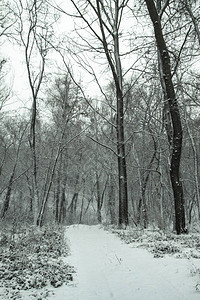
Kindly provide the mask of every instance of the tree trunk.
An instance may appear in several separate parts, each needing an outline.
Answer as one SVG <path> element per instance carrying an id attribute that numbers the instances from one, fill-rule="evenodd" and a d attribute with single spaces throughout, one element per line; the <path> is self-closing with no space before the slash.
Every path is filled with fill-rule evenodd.
<path id="1" fill-rule="evenodd" d="M 32 170 L 32 174 L 33 178 L 32 179 L 33 193 L 34 201 L 33 205 L 34 209 L 34 224 L 37 224 L 38 211 L 39 207 L 39 197 L 38 193 L 37 174 L 37 164 L 36 145 L 36 110 L 37 112 L 36 98 L 33 99 L 32 112 L 31 120 L 30 133 L 30 137 L 29 142 L 32 155 L 32 165 L 33 163 Z"/>
<path id="2" fill-rule="evenodd" d="M 180 114 L 178 104 L 175 93 L 174 86 L 172 80 L 172 76 L 170 60 L 169 54 L 164 38 L 161 26 L 160 18 L 157 11 L 153 0 L 145 0 L 154 29 L 155 37 L 160 58 L 161 62 L 161 68 L 162 74 L 161 74 L 164 84 L 164 94 L 167 98 L 166 101 L 168 101 L 169 109 L 172 125 L 173 132 L 172 133 L 171 145 L 171 154 L 170 177 L 174 196 L 175 216 L 175 226 L 177 234 L 186 233 L 185 224 L 185 214 L 182 183 L 180 177 L 180 164 L 182 145 L 182 128 Z"/>
<path id="3" fill-rule="evenodd" d="M 75 191 L 74 193 L 70 204 L 67 209 L 68 210 L 70 214 L 69 213 L 69 218 L 68 222 L 71 224 L 73 224 L 76 218 L 76 212 L 78 197 L 79 195 L 78 190 L 77 192 L 75 187 Z"/>
<path id="4" fill-rule="evenodd" d="M 124 126 L 124 105 L 123 92 L 122 73 L 120 57 L 119 50 L 119 41 L 118 34 L 116 26 L 114 37 L 114 52 L 116 64 L 116 71 L 118 76 L 118 81 L 115 82 L 116 86 L 117 104 L 117 148 L 118 160 L 119 194 L 119 225 L 128 225 L 128 200 L 127 181 L 126 158 L 125 149 Z"/>
<path id="5" fill-rule="evenodd" d="M 59 219 L 59 224 L 63 224 L 66 218 L 66 200 L 65 193 L 65 189 L 64 186 L 62 189 L 62 193 L 60 207 L 59 216 L 58 221 Z"/>
<path id="6" fill-rule="evenodd" d="M 107 41 L 106 35 L 104 29 L 104 25 L 101 13 L 104 9 L 104 5 L 102 1 L 96 0 L 97 8 L 97 16 L 99 21 L 102 38 L 102 43 L 108 63 L 110 67 L 113 77 L 115 85 L 117 108 L 116 128 L 117 134 L 117 143 L 118 165 L 118 171 L 119 193 L 119 225 L 128 225 L 128 202 L 127 179 L 126 160 L 125 149 L 124 126 L 124 108 L 123 85 L 123 77 L 122 72 L 120 55 L 119 46 L 119 27 L 120 21 L 119 4 L 117 0 L 115 3 L 115 11 L 114 18 L 112 26 L 113 34 L 112 34 L 114 50 L 114 59 L 110 54 Z"/>
<path id="7" fill-rule="evenodd" d="M 109 183 L 108 200 L 108 205 L 110 216 L 110 222 L 111 224 L 115 224 L 116 223 L 115 208 L 115 196 L 114 181 L 113 176 L 111 173 L 109 176 Z"/>
<path id="8" fill-rule="evenodd" d="M 123 99 L 122 92 L 118 90 L 117 95 L 118 93 L 117 100 L 117 143 L 118 165 L 118 169 L 119 191 L 119 224 L 120 226 L 124 224 L 125 226 L 128 225 L 128 202 L 127 181 L 127 175 L 126 166 L 125 149 L 124 128 L 123 120 L 124 116 L 123 109 Z"/>
<path id="9" fill-rule="evenodd" d="M 162 149 L 160 145 L 159 153 L 160 151 L 159 160 L 159 164 L 160 180 L 160 228 L 163 229 L 165 228 L 165 224 L 163 211 L 164 189 L 163 175 L 162 164 Z"/>
<path id="10" fill-rule="evenodd" d="M 3 205 L 1 213 L 1 218 L 3 219 L 5 216 L 8 210 L 10 202 L 11 193 L 12 189 L 12 185 L 15 172 L 16 171 L 13 171 L 10 178 L 8 186 L 6 195 Z"/>
<path id="11" fill-rule="evenodd" d="M 58 224 L 59 222 L 59 211 L 60 195 L 60 169 L 59 169 L 56 182 L 55 198 L 55 220 Z"/>
<path id="12" fill-rule="evenodd" d="M 97 169 L 96 172 L 96 184 L 97 200 L 97 219 L 100 224 L 102 220 L 101 211 L 101 199 L 100 186 L 99 177 L 97 173 Z"/>
<path id="13" fill-rule="evenodd" d="M 84 211 L 83 212 L 84 208 L 84 203 L 85 193 L 86 187 L 85 183 L 86 179 L 84 178 L 82 178 L 83 190 L 81 202 L 81 209 L 79 219 L 79 224 L 83 223 L 82 222 L 82 219 Z"/>

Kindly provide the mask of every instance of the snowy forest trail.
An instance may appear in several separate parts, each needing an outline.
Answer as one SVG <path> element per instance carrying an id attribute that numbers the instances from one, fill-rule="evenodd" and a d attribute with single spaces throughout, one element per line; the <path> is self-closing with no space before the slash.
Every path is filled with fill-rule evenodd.
<path id="1" fill-rule="evenodd" d="M 66 236 L 70 243 L 71 251 L 71 256 L 67 258 L 67 262 L 75 267 L 76 272 L 71 286 L 64 286 L 55 291 L 55 295 L 51 299 L 62 300 L 66 299 L 71 300 L 165 300 L 192 300 L 200 299 L 200 294 L 195 289 L 195 279 L 190 275 L 191 263 L 188 259 L 179 259 L 171 257 L 159 258 L 154 258 L 152 254 L 145 249 L 135 248 L 130 244 L 125 244 L 115 235 L 97 226 L 76 225 L 70 226 L 66 229 Z"/>

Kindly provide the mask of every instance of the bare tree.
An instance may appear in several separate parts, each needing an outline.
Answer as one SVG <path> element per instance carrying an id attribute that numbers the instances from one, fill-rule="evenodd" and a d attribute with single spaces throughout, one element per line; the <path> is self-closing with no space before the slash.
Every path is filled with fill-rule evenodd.
<path id="1" fill-rule="evenodd" d="M 109 1 L 100 1 L 98 0 L 94 2 L 89 0 L 79 2 L 72 0 L 71 1 L 79 16 L 85 24 L 93 39 L 93 42 L 96 41 L 96 45 L 86 41 L 84 37 L 82 37 L 88 51 L 98 54 L 98 53 L 103 54 L 106 59 L 111 72 L 115 87 L 116 107 L 116 123 L 115 127 L 117 136 L 117 151 L 118 171 L 119 193 L 119 225 L 128 225 L 128 203 L 127 180 L 126 152 L 125 147 L 124 122 L 124 102 L 123 79 L 123 75 L 121 58 L 120 47 L 120 38 L 121 34 L 120 29 L 123 13 L 128 1 L 113 1 L 113 4 Z M 85 68 L 91 69 L 92 69 L 86 61 Z M 100 90 L 103 91 L 102 87 L 98 83 Z M 80 33 L 77 32 L 80 38 Z"/>
<path id="2" fill-rule="evenodd" d="M 82 129 L 82 126 L 79 126 L 79 120 L 83 114 L 83 110 L 79 89 L 73 83 L 68 73 L 64 75 L 56 78 L 53 87 L 48 90 L 48 98 L 46 99 L 46 103 L 51 110 L 53 125 L 51 125 L 51 135 L 48 139 L 50 156 L 48 159 L 48 165 L 45 172 L 45 177 L 43 187 L 43 192 L 41 195 L 40 207 L 37 220 L 37 225 L 41 226 L 43 224 L 44 220 L 45 211 L 53 184 L 56 191 L 55 202 L 55 215 L 57 222 L 66 221 L 62 218 L 65 213 L 66 205 L 66 189 L 68 173 L 67 167 L 68 161 L 68 147 L 77 139 L 78 139 L 87 128 Z M 74 204 L 76 201 L 78 196 L 77 187 L 79 179 L 77 178 L 75 185 L 74 197 L 72 197 L 72 202 L 71 209 L 74 210 Z M 79 176 L 79 169 L 75 177 Z"/>
<path id="3" fill-rule="evenodd" d="M 37 146 L 37 136 L 36 138 L 37 125 L 38 103 L 39 94 L 45 73 L 45 68 L 47 56 L 49 49 L 49 45 L 46 41 L 51 39 L 53 30 L 52 26 L 53 22 L 50 15 L 48 5 L 42 0 L 37 1 L 33 0 L 26 1 L 16 0 L 14 10 L 17 17 L 17 26 L 16 30 L 20 38 L 20 43 L 24 49 L 25 60 L 28 78 L 28 82 L 30 87 L 32 99 L 32 103 L 30 123 L 29 143 L 32 155 L 32 184 L 34 199 L 34 220 L 35 224 L 37 221 L 39 206 L 39 197 L 37 173 L 38 173 Z"/>
<path id="4" fill-rule="evenodd" d="M 1 0 L 0 13 L 0 22 L 1 26 L 0 27 L 0 33 L 1 43 L 5 42 L 6 39 L 3 38 L 6 37 L 8 37 L 7 38 L 13 36 L 14 32 L 13 31 L 13 25 L 15 24 L 16 20 L 15 16 L 14 16 L 9 2 L 7 1 Z"/>
<path id="5" fill-rule="evenodd" d="M 161 18 L 162 14 L 158 12 L 158 11 L 153 0 L 145 0 L 147 7 L 154 29 L 155 37 L 160 59 L 161 77 L 163 89 L 164 96 L 164 100 L 168 103 L 170 116 L 171 119 L 172 131 L 168 132 L 168 136 L 169 142 L 171 146 L 171 154 L 170 175 L 172 187 L 174 195 L 175 215 L 175 226 L 177 234 L 186 233 L 185 222 L 185 213 L 183 195 L 183 191 L 182 184 L 180 176 L 180 164 L 182 145 L 182 129 L 181 120 L 178 103 L 175 92 L 174 85 L 172 79 L 172 75 L 170 59 L 169 52 L 165 40 L 161 24 Z M 163 12 L 169 4 L 169 0 L 164 5 L 160 12 L 164 13 Z"/>
<path id="6" fill-rule="evenodd" d="M 200 31 L 198 22 L 199 14 L 199 5 L 197 1 L 193 1 L 183 0 L 181 1 L 185 10 L 189 16 L 192 22 L 194 29 L 195 35 L 196 35 L 199 46 L 200 46 Z"/>

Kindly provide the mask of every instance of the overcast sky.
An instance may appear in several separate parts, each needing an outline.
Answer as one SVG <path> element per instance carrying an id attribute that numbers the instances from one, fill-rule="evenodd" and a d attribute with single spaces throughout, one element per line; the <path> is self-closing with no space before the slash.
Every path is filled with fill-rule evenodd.
<path id="1" fill-rule="evenodd" d="M 16 112 L 16 109 L 20 108 L 24 111 L 31 107 L 31 92 L 28 83 L 27 72 L 25 64 L 24 49 L 7 41 L 1 48 L 1 57 L 7 59 L 6 70 L 9 70 L 7 77 L 7 84 L 13 86 L 13 95 L 9 101 L 9 105 L 5 106 L 6 109 Z M 151 24 L 148 28 L 148 20 L 141 24 L 141 22 L 137 24 L 137 20 L 131 17 L 130 22 L 124 22 L 125 30 L 131 37 L 131 33 L 137 35 L 137 30 L 139 30 L 142 38 L 152 30 Z M 55 33 L 57 37 L 63 35 L 67 36 L 74 26 L 74 20 L 65 14 L 62 14 L 60 19 L 55 26 Z M 87 93 L 89 95 L 94 95 L 99 92 L 94 83 L 94 79 L 81 69 L 76 67 L 74 74 L 76 76 L 76 80 L 82 79 L 84 86 L 88 88 Z M 46 66 L 47 73 L 50 73 L 49 80 L 64 70 L 61 60 L 55 52 L 53 53 L 47 58 L 51 59 L 51 63 Z M 99 60 L 98 54 L 92 54 L 95 55 L 94 62 L 90 61 L 93 68 L 97 71 L 98 79 L 105 84 L 111 79 L 110 74 L 105 72 L 106 64 L 104 65 L 98 64 Z M 55 0 L 65 11 L 70 12 L 72 11 L 71 1 L 65 1 Z M 125 56 L 126 61 L 123 61 L 123 66 L 126 70 L 134 61 L 134 57 L 133 55 L 129 58 Z M 137 39 L 135 42 L 132 34 L 133 39 L 132 43 L 132 47 L 136 47 L 142 39 Z M 75 62 L 67 58 L 69 63 L 75 68 Z M 143 52 L 135 51 L 136 55 L 140 56 Z M 138 62 L 142 65 L 142 58 Z M 120 43 L 121 50 L 124 44 Z M 45 84 L 42 91 L 45 91 Z M 129 35 L 127 39 L 128 42 Z"/>
<path id="2" fill-rule="evenodd" d="M 5 80 L 7 85 L 12 89 L 12 92 L 9 100 L 4 107 L 4 110 L 8 111 L 9 110 L 11 114 L 15 114 L 16 110 L 24 112 L 31 107 L 31 91 L 28 82 L 27 71 L 25 63 L 24 48 L 20 46 L 13 42 L 10 42 L 7 38 L 1 47 L 0 52 L 0 57 L 6 59 L 7 62 L 4 66 L 4 71 L 6 74 Z M 73 23 L 71 18 L 66 16 L 67 15 L 62 15 L 59 21 L 55 26 L 56 35 L 61 35 L 73 28 Z M 69 10 L 71 6 L 69 5 L 70 1 L 67 1 L 67 6 L 65 1 L 57 1 L 63 8 L 67 8 Z M 54 66 L 58 65 L 56 64 L 57 59 L 60 66 L 60 62 L 57 55 L 54 54 L 52 57 L 47 57 L 49 62 L 51 58 L 54 62 Z M 46 66 L 48 72 L 56 73 L 55 69 L 51 63 L 51 66 Z"/>

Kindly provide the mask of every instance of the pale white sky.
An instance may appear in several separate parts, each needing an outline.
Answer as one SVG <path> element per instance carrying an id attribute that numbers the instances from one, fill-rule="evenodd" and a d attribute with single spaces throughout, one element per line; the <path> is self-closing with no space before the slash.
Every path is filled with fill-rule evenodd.
<path id="1" fill-rule="evenodd" d="M 9 73 L 7 77 L 10 86 L 11 82 L 13 86 L 13 96 L 5 107 L 6 110 L 10 110 L 16 112 L 17 109 L 21 109 L 22 111 L 26 111 L 31 105 L 31 93 L 30 88 L 28 84 L 27 72 L 26 67 L 24 61 L 24 49 L 10 43 L 6 42 L 2 48 L 0 53 L 8 60 L 7 66 Z M 106 62 L 106 59 L 104 60 L 97 55 L 99 54 L 92 54 L 90 57 L 81 55 L 82 62 L 85 63 L 88 59 L 88 65 L 92 66 L 97 76 L 100 83 L 105 85 L 111 80 L 110 73 L 104 71 L 109 68 L 106 63 L 102 64 L 103 61 Z M 86 89 L 87 87 L 87 95 L 95 96 L 99 91 L 93 76 L 91 76 L 84 70 L 80 66 L 75 68 L 74 74 L 77 81 L 82 80 Z M 62 35 L 67 36 L 74 27 L 74 23 L 73 19 L 65 14 L 61 14 L 60 20 L 56 23 L 55 27 L 56 35 L 61 37 Z M 47 66 L 46 70 L 54 75 L 59 72 L 59 69 L 56 69 L 56 65 L 62 68 L 61 58 L 58 58 L 58 54 L 53 54 L 49 57 L 52 61 L 52 65 Z M 65 11 L 69 12 L 73 11 L 73 6 L 70 1 L 65 1 L 55 0 Z M 133 57 L 131 57 L 129 61 L 126 56 L 126 61 L 122 62 L 124 66 L 132 64 Z M 70 63 L 74 68 L 77 63 L 71 60 Z M 128 28 L 131 30 L 130 24 L 128 24 Z M 127 25 L 124 26 L 127 28 Z M 85 34 L 85 31 L 82 32 Z"/>
<path id="2" fill-rule="evenodd" d="M 4 58 L 8 62 L 4 66 L 6 75 L 5 79 L 7 84 L 12 90 L 10 98 L 6 103 L 3 109 L 12 113 L 10 114 L 16 114 L 17 111 L 26 112 L 31 106 L 32 101 L 31 100 L 31 92 L 30 87 L 28 83 L 27 71 L 25 63 L 24 48 L 20 46 L 13 42 L 13 43 L 8 40 L 5 40 L 0 49 L 0 58 Z M 63 15 L 59 21 L 55 25 L 55 29 L 58 33 L 57 36 L 62 35 L 67 30 L 71 30 L 73 27 L 73 22 L 68 20 L 71 18 Z M 54 62 L 54 66 L 56 65 L 55 61 L 59 60 L 57 55 L 48 58 L 48 62 L 50 58 Z M 52 65 L 48 66 L 48 64 L 46 67 L 49 73 L 54 72 L 52 69 Z M 60 1 L 56 1 L 61 5 L 62 3 L 66 3 L 66 1 Z M 69 1 L 68 2 L 67 6 L 69 10 Z M 60 62 L 57 63 L 60 65 Z"/>
<path id="3" fill-rule="evenodd" d="M 26 107 L 30 101 L 29 99 L 30 95 L 30 91 L 28 85 L 27 76 L 27 72 L 25 66 L 23 62 L 24 57 L 23 56 L 23 51 L 20 51 L 19 47 L 16 45 L 11 44 L 10 42 L 6 42 L 1 49 L 1 51 L 0 55 L 7 60 L 7 63 L 4 65 L 8 73 L 6 76 L 6 82 L 8 85 L 12 90 L 12 94 L 9 101 L 7 103 L 5 107 L 6 110 L 15 110 L 20 108 Z"/>
<path id="4" fill-rule="evenodd" d="M 6 42 L 1 49 L 0 55 L 7 59 L 6 67 L 9 71 L 7 78 L 8 85 L 13 85 L 13 96 L 5 107 L 6 110 L 10 110 L 15 113 L 17 109 L 21 109 L 21 111 L 25 111 L 31 107 L 31 92 L 28 83 L 27 72 L 24 60 L 24 49 L 10 43 Z M 74 73 L 76 80 L 82 80 L 87 91 L 86 93 L 93 96 L 99 92 L 98 88 L 94 82 L 94 78 L 84 71 L 83 71 L 80 66 L 75 68 L 76 71 Z M 62 14 L 60 19 L 55 26 L 57 37 L 63 35 L 67 36 L 74 27 L 74 22 L 72 18 L 64 14 Z M 91 55 L 96 56 L 94 60 L 90 60 L 89 63 L 94 69 L 101 83 L 106 84 L 110 79 L 110 73 L 105 73 L 106 65 L 99 64 L 99 58 L 97 54 L 93 54 Z M 64 72 L 64 69 L 60 58 L 58 58 L 58 54 L 51 54 L 50 58 L 53 62 L 47 66 L 47 72 L 52 74 L 51 79 L 59 73 L 59 66 Z M 130 33 L 131 31 L 136 34 L 137 30 L 139 30 L 141 36 L 147 34 L 148 24 L 138 24 L 136 20 L 131 26 L 131 22 L 125 23 L 125 30 Z M 136 54 L 130 55 L 123 63 L 126 69 L 133 63 L 135 59 L 141 55 L 141 54 L 138 50 Z M 65 11 L 72 11 L 72 6 L 71 1 L 65 1 L 55 0 Z M 133 41 L 131 47 L 136 47 L 140 40 Z M 72 60 L 70 62 L 74 68 L 75 64 Z M 85 63 L 83 56 L 82 57 L 82 62 Z M 43 90 L 46 87 L 44 83 Z M 141 59 L 139 63 L 141 67 Z M 126 42 L 128 42 L 129 35 Z M 121 47 L 124 46 L 120 44 Z"/>

